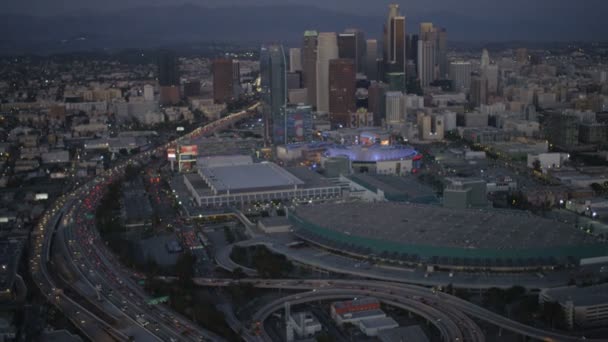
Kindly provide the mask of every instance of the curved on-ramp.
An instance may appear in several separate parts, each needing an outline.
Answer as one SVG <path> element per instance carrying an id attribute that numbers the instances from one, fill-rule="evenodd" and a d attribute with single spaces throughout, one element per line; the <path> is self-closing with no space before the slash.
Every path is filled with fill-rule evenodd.
<path id="1" fill-rule="evenodd" d="M 258 336 L 258 340 L 267 341 L 272 341 L 264 329 L 264 321 L 274 312 L 283 308 L 288 301 L 291 305 L 324 300 L 331 300 L 348 299 L 360 296 L 372 296 L 378 299 L 385 304 L 403 309 L 411 312 L 424 318 L 436 327 L 439 331 L 444 341 L 464 341 L 464 335 L 457 323 L 452 320 L 450 316 L 432 307 L 418 301 L 401 296 L 388 293 L 371 290 L 359 290 L 331 288 L 333 289 L 315 290 L 304 293 L 295 294 L 278 299 L 266 305 L 256 312 L 252 317 L 253 323 L 259 326 L 260 332 Z M 471 320 L 470 324 L 475 325 Z"/>

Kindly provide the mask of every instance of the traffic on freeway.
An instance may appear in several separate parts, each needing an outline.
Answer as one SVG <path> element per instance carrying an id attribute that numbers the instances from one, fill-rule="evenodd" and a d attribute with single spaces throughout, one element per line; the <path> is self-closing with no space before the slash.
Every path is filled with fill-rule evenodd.
<path id="1" fill-rule="evenodd" d="M 100 238 L 92 219 L 95 208 L 107 185 L 122 177 L 127 166 L 134 163 L 147 164 L 153 155 L 163 154 L 169 148 L 190 139 L 215 132 L 249 116 L 258 108 L 259 102 L 244 110 L 230 115 L 199 128 L 175 140 L 138 154 L 105 171 L 100 175 L 58 198 L 52 206 L 44 213 L 32 234 L 34 247 L 30 256 L 30 269 L 36 283 L 48 300 L 64 313 L 86 336 L 95 341 L 129 340 L 129 338 L 141 336 L 141 340 L 149 340 L 150 336 L 159 341 L 191 340 L 196 341 L 222 341 L 220 337 L 196 326 L 191 322 L 162 305 L 148 307 L 146 302 L 148 298 L 134 281 L 134 273 L 119 265 Z M 56 252 L 57 243 L 62 243 L 67 257 L 73 265 L 70 269 L 78 271 L 77 277 L 93 288 L 87 301 L 110 317 L 116 317 L 118 324 L 111 325 L 67 295 L 58 285 L 57 276 L 49 267 Z"/>

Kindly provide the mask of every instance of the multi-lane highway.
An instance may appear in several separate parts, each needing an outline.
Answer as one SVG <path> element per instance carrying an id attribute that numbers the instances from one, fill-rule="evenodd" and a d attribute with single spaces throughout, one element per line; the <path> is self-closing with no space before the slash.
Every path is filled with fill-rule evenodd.
<path id="1" fill-rule="evenodd" d="M 339 289 L 343 291 L 350 290 L 362 290 L 377 291 L 374 293 L 387 293 L 407 298 L 416 298 L 437 309 L 453 317 L 453 320 L 463 327 L 463 333 L 470 335 L 464 340 L 479 340 L 483 338 L 480 329 L 470 324 L 468 319 L 462 319 L 466 315 L 516 333 L 520 335 L 546 341 L 587 341 L 600 342 L 605 340 L 589 339 L 582 336 L 574 336 L 552 331 L 535 328 L 515 321 L 492 312 L 479 306 L 449 294 L 420 286 L 390 282 L 366 280 L 321 279 L 317 280 L 271 279 L 244 279 L 240 280 L 218 279 L 206 279 L 200 278 L 194 281 L 199 285 L 206 286 L 225 286 L 239 282 L 252 283 L 255 287 L 266 288 L 301 290 L 316 290 Z"/>
<path id="2" fill-rule="evenodd" d="M 30 269 L 34 279 L 47 299 L 63 312 L 92 341 L 123 341 L 132 338 L 144 341 L 157 340 L 161 341 L 194 340 L 222 341 L 219 336 L 198 327 L 165 306 L 148 307 L 145 303 L 148 298 L 133 281 L 132 273 L 120 266 L 100 239 L 91 216 L 107 185 L 123 176 L 125 168 L 132 163 L 147 164 L 152 155 L 163 154 L 167 149 L 191 139 L 223 129 L 251 115 L 260 104 L 256 103 L 244 111 L 238 112 L 199 128 L 173 141 L 148 151 L 140 153 L 121 163 L 59 198 L 43 215 L 33 232 L 33 248 L 30 257 Z M 50 268 L 54 260 L 61 261 L 61 265 L 54 265 L 70 273 L 72 280 L 69 291 L 60 287 L 67 281 Z M 63 265 L 64 259 L 72 265 Z"/>

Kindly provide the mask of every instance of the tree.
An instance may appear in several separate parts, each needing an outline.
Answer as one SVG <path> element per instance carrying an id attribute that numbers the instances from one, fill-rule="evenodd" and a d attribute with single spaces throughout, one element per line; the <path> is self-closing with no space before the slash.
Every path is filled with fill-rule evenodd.
<path id="1" fill-rule="evenodd" d="M 328 332 L 323 332 L 317 336 L 316 339 L 317 342 L 335 342 L 335 338 L 327 333 Z"/>
<path id="2" fill-rule="evenodd" d="M 236 267 L 232 272 L 232 278 L 235 279 L 241 279 L 247 277 L 246 273 L 245 273 L 241 267 Z"/>
<path id="3" fill-rule="evenodd" d="M 590 186 L 593 191 L 598 195 L 603 194 L 605 191 L 605 189 L 601 184 L 597 183 L 592 183 Z"/>
<path id="4" fill-rule="evenodd" d="M 564 312 L 561 306 L 558 302 L 544 302 L 541 307 L 541 316 L 546 324 L 548 324 L 551 328 L 562 327 L 566 326 L 565 317 Z"/>
<path id="5" fill-rule="evenodd" d="M 186 285 L 192 285 L 192 279 L 194 276 L 194 265 L 197 259 L 192 254 L 188 252 L 183 252 L 178 258 L 175 267 L 175 273 L 179 280 L 181 284 Z"/>

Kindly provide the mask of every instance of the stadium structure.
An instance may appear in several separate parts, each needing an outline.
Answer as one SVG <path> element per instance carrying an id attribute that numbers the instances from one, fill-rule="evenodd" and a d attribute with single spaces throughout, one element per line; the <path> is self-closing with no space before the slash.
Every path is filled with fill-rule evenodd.
<path id="1" fill-rule="evenodd" d="M 566 224 L 520 212 L 488 209 L 474 209 L 458 210 L 428 205 L 388 202 L 370 203 L 343 203 L 300 206 L 289 212 L 289 219 L 298 237 L 313 244 L 342 253 L 363 257 L 371 257 L 401 264 L 434 266 L 439 269 L 504 271 L 509 272 L 532 271 L 580 265 L 581 260 L 608 255 L 608 244 L 591 235 Z"/>

